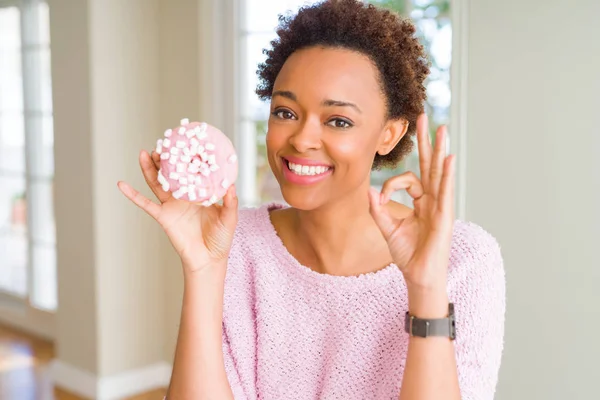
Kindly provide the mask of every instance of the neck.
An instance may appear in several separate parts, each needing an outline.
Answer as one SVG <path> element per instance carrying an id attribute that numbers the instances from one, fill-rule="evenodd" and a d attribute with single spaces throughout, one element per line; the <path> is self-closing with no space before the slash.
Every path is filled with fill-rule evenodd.
<path id="1" fill-rule="evenodd" d="M 337 201 L 309 211 L 293 209 L 292 219 L 291 223 L 294 228 L 294 246 L 310 266 L 318 272 L 334 275 L 356 275 L 377 270 L 385 266 L 386 260 L 391 261 L 387 251 L 387 245 L 369 212 L 369 206 L 367 193 L 367 189 L 360 188 L 355 194 L 345 196 Z"/>

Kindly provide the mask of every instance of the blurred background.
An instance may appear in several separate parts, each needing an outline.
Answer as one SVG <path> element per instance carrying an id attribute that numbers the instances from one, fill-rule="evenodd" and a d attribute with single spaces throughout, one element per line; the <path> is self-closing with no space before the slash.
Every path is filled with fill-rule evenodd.
<path id="1" fill-rule="evenodd" d="M 265 57 L 262 51 L 274 39 L 278 17 L 313 1 L 293 0 L 0 0 L 0 400 L 54 399 L 161 399 L 169 378 L 182 298 L 182 279 L 178 260 L 158 227 L 117 192 L 116 181 L 126 180 L 149 196 L 136 161 L 140 148 L 150 149 L 166 128 L 176 126 L 181 118 L 206 121 L 221 128 L 235 143 L 241 163 L 238 191 L 243 207 L 283 200 L 265 158 L 265 137 L 269 106 L 255 96 L 257 66 Z M 432 121 L 431 136 L 439 124 L 449 124 L 451 152 L 458 155 L 456 216 L 480 224 L 497 238 L 502 248 L 508 280 L 506 338 L 497 399 L 600 399 L 600 345 L 595 334 L 600 328 L 600 264 L 596 245 L 600 237 L 600 130 L 594 117 L 600 104 L 600 27 L 596 22 L 600 7 L 596 0 L 559 1 L 555 0 L 371 0 L 413 19 L 431 62 L 426 109 Z M 387 177 L 409 170 L 418 172 L 418 155 L 415 151 L 394 170 L 373 171 L 372 184 L 379 187 Z M 398 193 L 395 199 L 410 205 L 405 193 Z"/>

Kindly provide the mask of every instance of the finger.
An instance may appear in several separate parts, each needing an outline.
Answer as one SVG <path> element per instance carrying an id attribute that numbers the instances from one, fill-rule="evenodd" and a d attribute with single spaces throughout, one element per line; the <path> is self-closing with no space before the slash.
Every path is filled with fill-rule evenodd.
<path id="1" fill-rule="evenodd" d="M 453 213 L 454 211 L 455 178 L 455 155 L 449 155 L 444 162 L 444 170 L 441 182 L 438 203 L 440 211 L 445 212 Z"/>
<path id="2" fill-rule="evenodd" d="M 423 195 L 424 189 L 422 184 L 418 177 L 413 172 L 409 171 L 391 178 L 385 181 L 382 188 L 381 195 L 382 204 L 386 204 L 394 192 L 400 190 L 406 190 L 413 199 L 418 199 Z"/>
<path id="3" fill-rule="evenodd" d="M 431 165 L 429 187 L 428 193 L 437 196 L 440 189 L 440 183 L 442 178 L 444 166 L 444 161 L 446 157 L 446 142 L 447 132 L 446 127 L 442 125 L 437 129 L 434 152 Z"/>
<path id="4" fill-rule="evenodd" d="M 158 219 L 158 215 L 160 214 L 161 207 L 157 204 L 151 201 L 136 190 L 131 187 L 130 185 L 124 182 L 120 181 L 117 185 L 121 192 L 130 200 L 149 215 L 155 219 Z"/>
<path id="5" fill-rule="evenodd" d="M 428 120 L 426 114 L 421 114 L 417 122 L 417 134 L 419 158 L 421 182 L 424 188 L 427 188 L 429 183 L 429 177 L 432 153 L 432 149 L 428 125 Z"/>
<path id="6" fill-rule="evenodd" d="M 372 217 L 375 221 L 383 235 L 386 239 L 390 236 L 394 229 L 394 221 L 389 213 L 382 203 L 380 193 L 376 189 L 371 187 L 368 194 L 369 200 L 369 210 Z"/>
<path id="7" fill-rule="evenodd" d="M 159 170 L 160 170 L 161 166 L 160 165 L 160 156 L 156 151 L 152 151 L 151 156 L 151 157 L 156 169 Z"/>
<path id="8" fill-rule="evenodd" d="M 146 182 L 154 194 L 159 200 L 162 204 L 166 201 L 171 197 L 171 192 L 162 190 L 162 185 L 158 181 L 158 170 L 155 165 L 150 155 L 145 150 L 140 152 L 139 160 L 140 166 Z"/>
<path id="9" fill-rule="evenodd" d="M 238 206 L 238 198 L 236 194 L 236 190 L 235 185 L 231 185 L 228 189 L 226 194 L 223 200 L 223 206 L 221 210 L 221 218 L 224 224 L 230 231 L 234 230 L 237 224 Z"/>

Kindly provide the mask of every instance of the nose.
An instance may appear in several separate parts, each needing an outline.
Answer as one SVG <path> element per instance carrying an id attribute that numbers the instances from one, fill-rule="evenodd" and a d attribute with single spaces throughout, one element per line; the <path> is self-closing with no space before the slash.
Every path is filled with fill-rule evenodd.
<path id="1" fill-rule="evenodd" d="M 319 123 L 312 122 L 307 120 L 297 128 L 297 129 L 289 139 L 289 143 L 295 148 L 298 153 L 305 153 L 311 150 L 316 150 L 320 149 L 322 145 L 321 138 L 321 128 Z"/>

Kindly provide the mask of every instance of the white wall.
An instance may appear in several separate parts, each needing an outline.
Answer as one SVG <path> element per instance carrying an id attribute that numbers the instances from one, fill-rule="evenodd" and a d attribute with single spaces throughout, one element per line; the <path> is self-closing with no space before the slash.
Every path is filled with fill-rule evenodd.
<path id="1" fill-rule="evenodd" d="M 469 2 L 467 131 L 468 135 L 467 218 L 479 223 L 496 235 L 503 249 L 507 274 L 507 309 L 506 344 L 497 400 L 527 399 L 554 400 L 600 398 L 600 342 L 597 334 L 600 330 L 600 254 L 598 250 L 600 230 L 600 130 L 597 119 L 600 102 L 600 2 L 589 0 L 570 2 L 555 0 L 480 0 Z"/>

